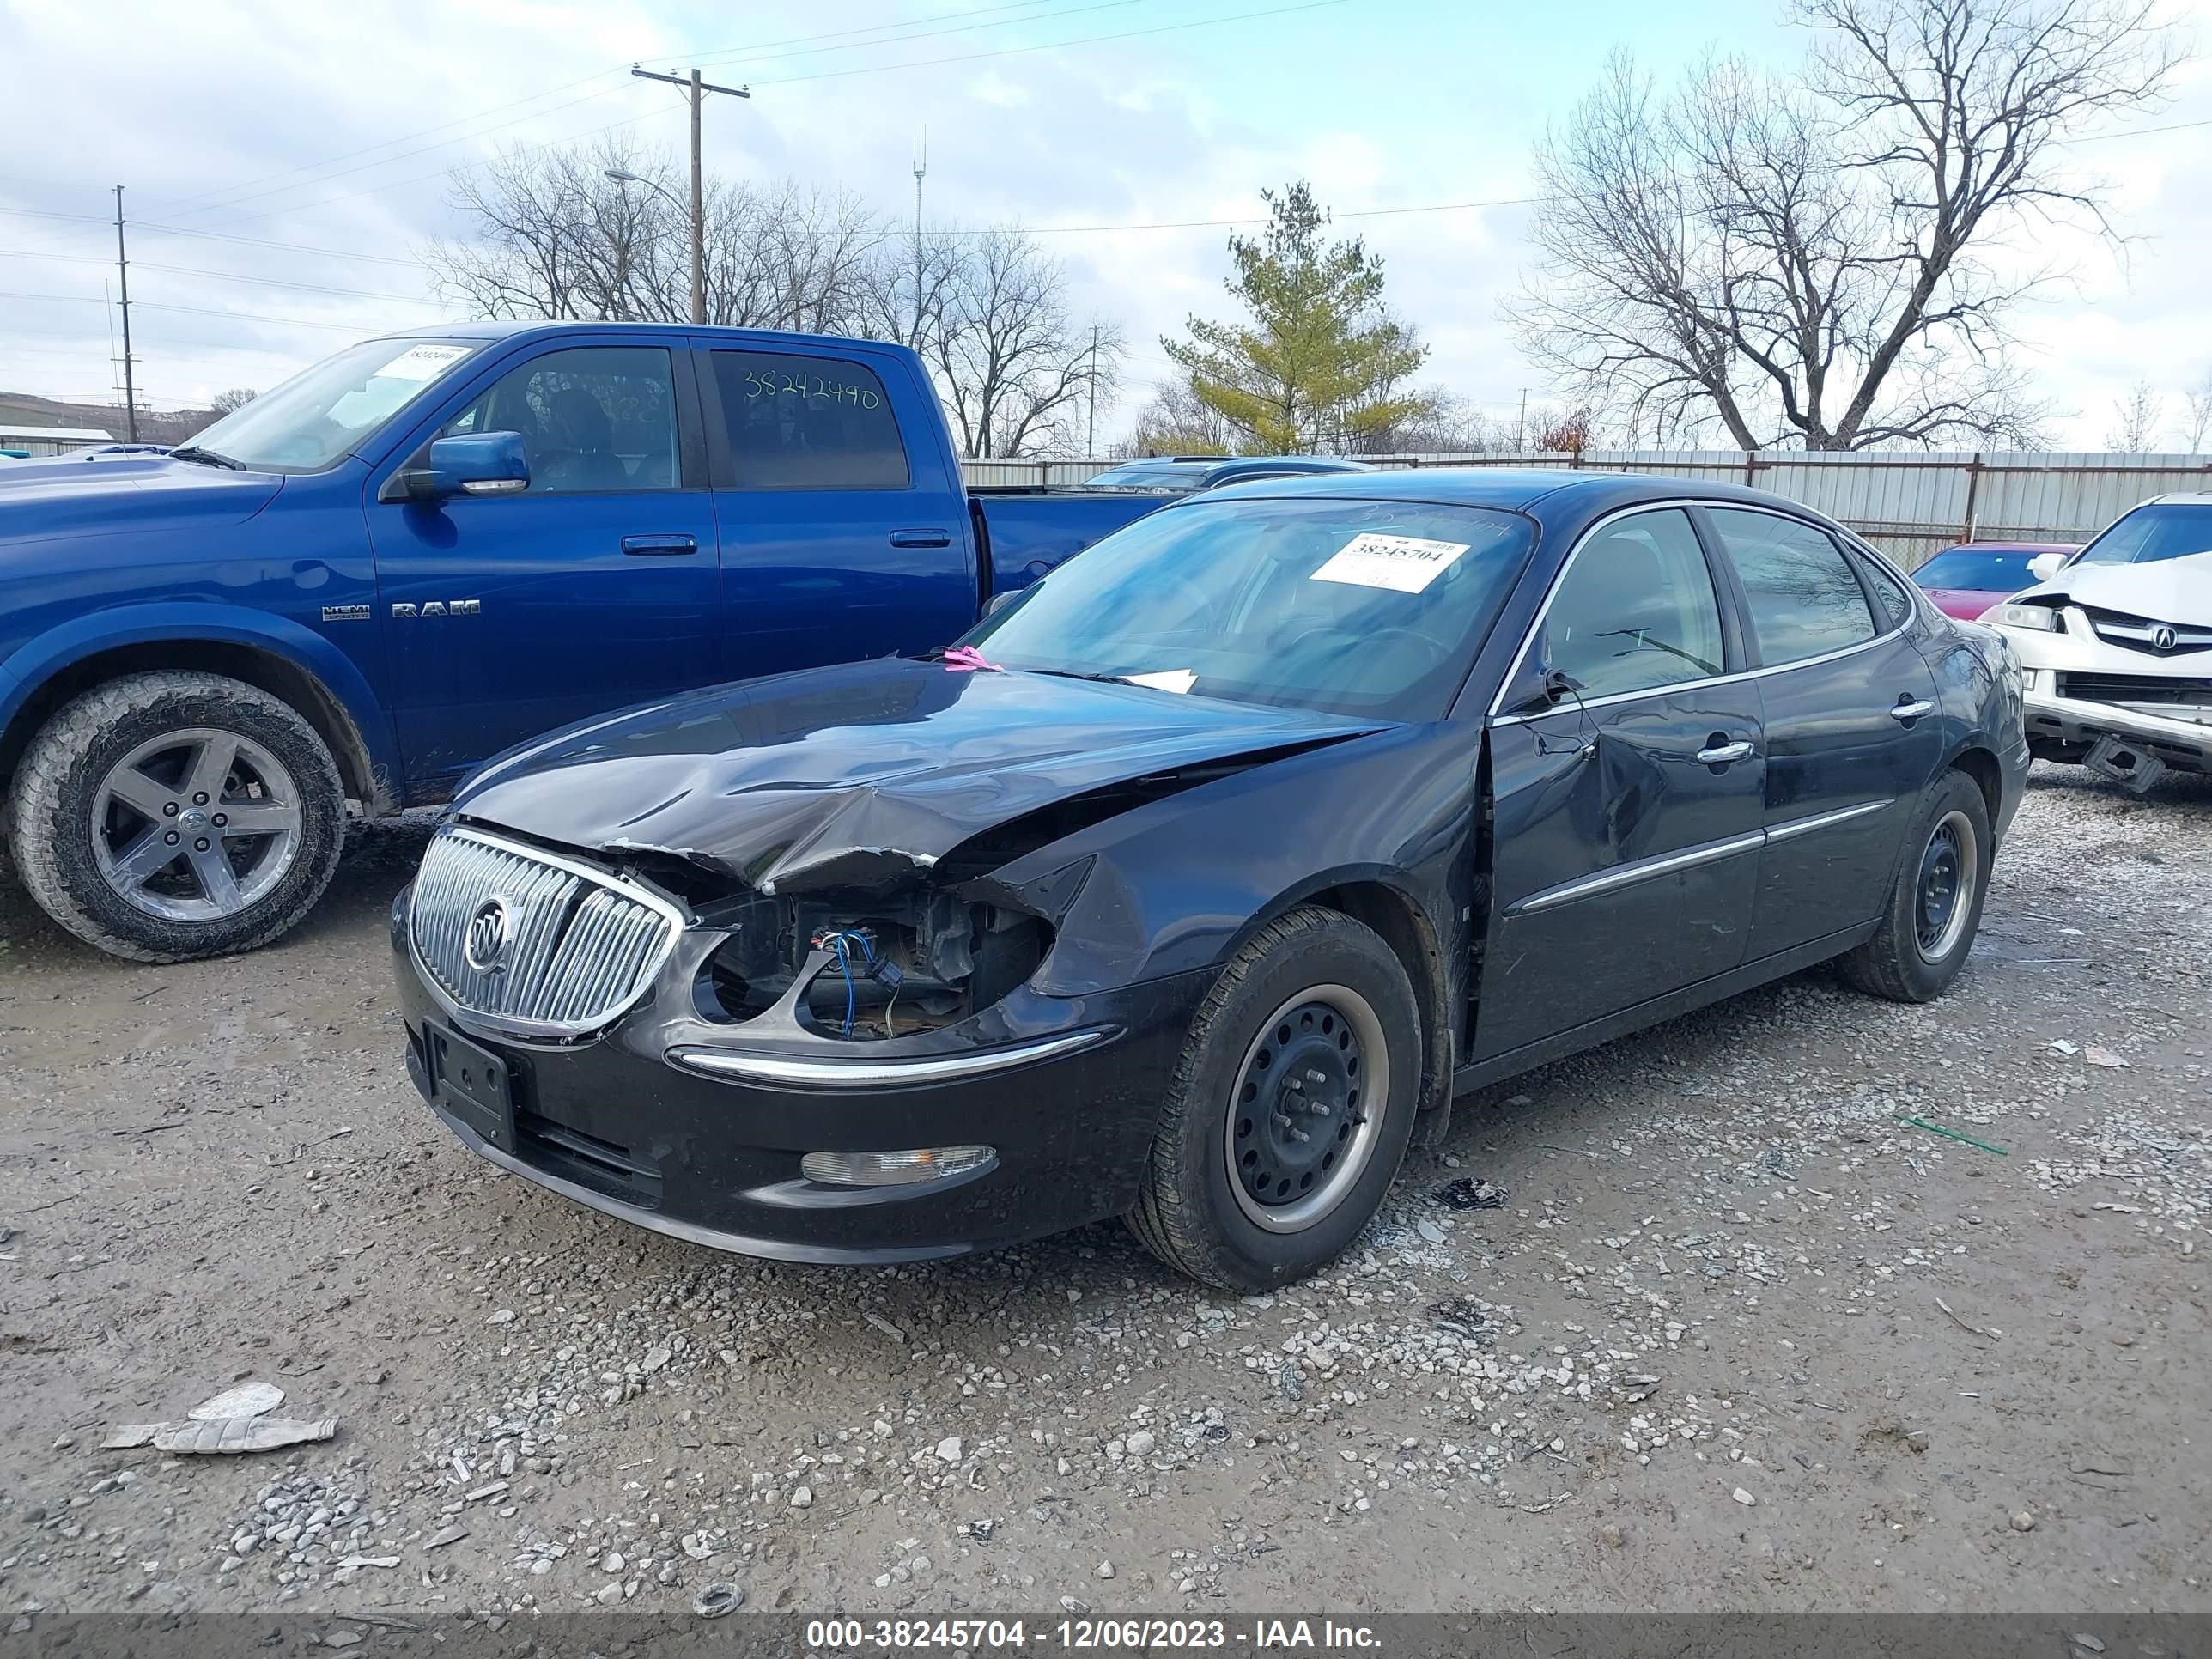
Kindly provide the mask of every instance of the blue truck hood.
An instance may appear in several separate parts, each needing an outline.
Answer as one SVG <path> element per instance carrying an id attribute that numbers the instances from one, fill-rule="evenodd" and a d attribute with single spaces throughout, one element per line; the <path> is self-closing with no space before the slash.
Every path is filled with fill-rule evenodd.
<path id="1" fill-rule="evenodd" d="M 461 817 L 601 854 L 671 854 L 770 893 L 881 883 L 927 868 L 963 841 L 1012 819 L 1121 782 L 1255 755 L 1274 757 L 1374 732 L 1378 723 L 1297 709 L 1234 703 L 1139 687 L 1020 672 L 962 672 L 936 664 L 891 659 L 817 669 L 714 689 L 557 731 L 489 763 L 464 785 L 453 809 Z"/>
<path id="2" fill-rule="evenodd" d="M 176 524 L 185 520 L 216 524 L 240 522 L 260 511 L 283 485 L 283 477 L 179 461 L 159 453 L 125 451 L 105 453 L 92 452 L 46 459 L 0 463 L 0 544 L 80 536 Z"/>

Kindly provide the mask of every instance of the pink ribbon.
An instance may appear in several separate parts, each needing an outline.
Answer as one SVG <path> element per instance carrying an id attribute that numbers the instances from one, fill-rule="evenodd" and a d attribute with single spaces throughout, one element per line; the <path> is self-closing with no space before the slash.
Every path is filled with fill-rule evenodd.
<path id="1" fill-rule="evenodd" d="M 987 660 L 976 647 L 959 646 L 945 650 L 941 660 L 949 672 L 1005 672 L 1000 665 Z"/>

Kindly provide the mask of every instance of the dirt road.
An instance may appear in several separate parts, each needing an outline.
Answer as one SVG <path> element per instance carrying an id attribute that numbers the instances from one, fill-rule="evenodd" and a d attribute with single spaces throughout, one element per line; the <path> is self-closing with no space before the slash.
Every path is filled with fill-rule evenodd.
<path id="1" fill-rule="evenodd" d="M 1445 1156 L 1419 1158 L 1360 1248 L 1327 1277 L 1267 1299 L 1210 1297 L 1166 1274 L 1113 1226 L 957 1265 L 877 1272 L 799 1269 L 715 1256 L 598 1218 L 477 1163 L 432 1121 L 407 1085 L 386 976 L 386 908 L 421 848 L 420 825 L 362 833 L 319 915 L 283 946 L 224 963 L 143 969 L 94 957 L 0 887 L 0 1611 L 684 1608 L 712 1581 L 742 1584 L 749 1608 L 1112 1610 L 1554 1608 L 2203 1609 L 2211 1544 L 2203 1232 L 2212 1189 L 2212 788 L 2170 781 L 2142 801 L 2039 767 L 1967 974 L 1947 1000 L 1916 1010 L 1863 1000 L 1815 972 L 1466 1102 Z M 163 1419 L 246 1377 L 282 1386 L 290 1415 L 338 1419 L 334 1442 L 235 1459 L 98 1449 L 110 1425 Z"/>

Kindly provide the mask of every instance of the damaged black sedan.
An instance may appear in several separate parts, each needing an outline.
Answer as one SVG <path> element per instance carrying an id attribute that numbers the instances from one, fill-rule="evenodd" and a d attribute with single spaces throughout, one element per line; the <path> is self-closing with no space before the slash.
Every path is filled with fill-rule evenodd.
<path id="1" fill-rule="evenodd" d="M 1852 983 L 1894 1000 L 1932 999 L 1960 972 L 2027 767 L 2019 668 L 1999 634 L 1948 620 L 1863 543 L 1805 509 L 1729 485 L 1575 474 L 1423 471 L 1265 483 L 1175 505 L 1110 537 L 996 611 L 954 648 L 723 686 L 562 731 L 489 764 L 464 787 L 392 918 L 416 1083 L 443 1121 L 483 1158 L 586 1205 L 697 1243 L 792 1261 L 884 1262 L 952 1255 L 1122 1215 L 1150 1249 L 1212 1285 L 1258 1289 L 1312 1271 L 1343 1250 L 1372 1217 L 1411 1142 L 1442 1135 L 1455 1094 L 1832 957 Z"/>

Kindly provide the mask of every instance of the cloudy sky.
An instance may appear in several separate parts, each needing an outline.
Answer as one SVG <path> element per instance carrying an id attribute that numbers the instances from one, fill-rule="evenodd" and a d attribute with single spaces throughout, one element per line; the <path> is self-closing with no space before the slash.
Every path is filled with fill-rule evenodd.
<path id="1" fill-rule="evenodd" d="M 447 204 L 448 173 L 507 147 L 556 144 L 611 132 L 676 153 L 685 139 L 682 98 L 628 70 L 702 64 L 710 80 L 752 85 L 753 100 L 709 104 L 708 166 L 720 173 L 846 185 L 902 220 L 911 212 L 913 135 L 928 128 L 927 215 L 965 223 L 1016 219 L 1045 237 L 1069 264 L 1078 306 L 1124 326 L 1135 394 L 1169 368 L 1157 342 L 1192 313 L 1224 314 L 1225 223 L 1256 216 L 1261 187 L 1299 177 L 1388 259 L 1393 302 L 1432 343 L 1431 378 L 1498 415 L 1546 388 L 1517 355 L 1498 308 L 1523 275 L 1529 143 L 1589 88 L 1607 48 L 1623 44 L 1665 74 L 1718 46 L 1783 63 L 1803 49 L 1774 0 L 1585 0 L 1574 7 L 1493 6 L 1426 0 L 752 0 L 744 7 L 623 1 L 318 6 L 208 0 L 168 7 L 0 0 L 0 107 L 9 111 L 9 164 L 0 171 L 0 389 L 104 401 L 112 395 L 112 185 L 128 185 L 135 348 L 142 393 L 160 407 L 196 403 L 229 386 L 265 386 L 352 337 L 437 317 L 415 253 L 458 227 Z M 2180 447 L 2182 394 L 2212 374 L 2212 64 L 2186 65 L 2166 109 L 2076 151 L 2077 165 L 2110 179 L 2130 245 L 2118 258 L 2087 239 L 2062 246 L 2077 278 L 2023 320 L 2046 392 L 2073 411 L 2055 434 L 2066 447 L 2100 447 L 2118 397 L 2144 379 L 2165 394 L 2165 441 Z M 2212 52 L 2190 8 L 2207 0 L 2174 0 L 2173 15 L 2192 48 Z"/>

